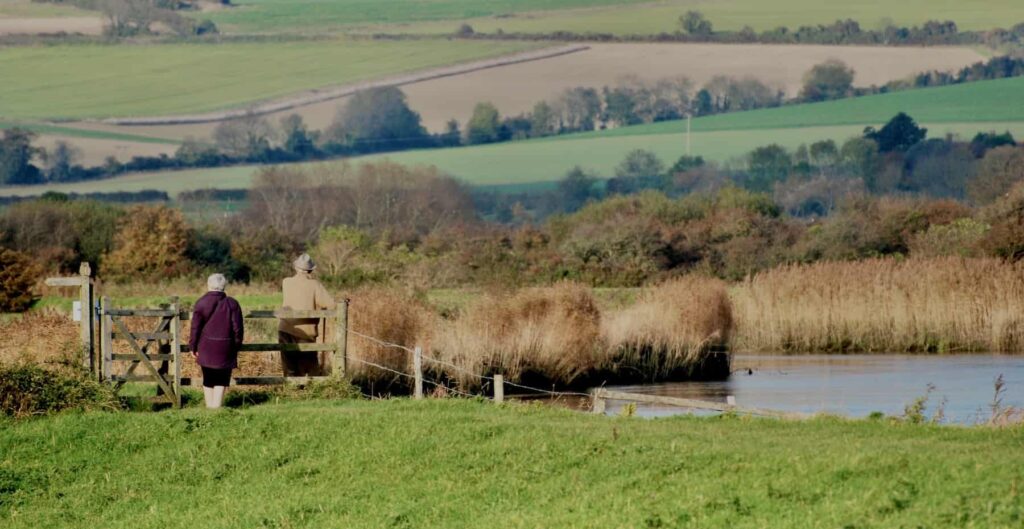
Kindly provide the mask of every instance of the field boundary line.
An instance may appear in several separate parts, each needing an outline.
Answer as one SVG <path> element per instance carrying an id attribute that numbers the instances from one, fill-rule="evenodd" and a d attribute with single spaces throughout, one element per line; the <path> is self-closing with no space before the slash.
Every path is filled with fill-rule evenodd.
<path id="1" fill-rule="evenodd" d="M 217 122 L 253 114 L 262 115 L 294 109 L 300 107 L 350 96 L 359 91 L 374 88 L 400 86 L 471 73 L 478 71 L 557 57 L 591 49 L 589 45 L 575 44 L 544 48 L 498 57 L 420 71 L 397 76 L 386 77 L 381 79 L 308 90 L 292 95 L 260 102 L 241 108 L 186 115 L 147 117 L 110 118 L 98 120 L 84 120 L 113 125 L 129 126 L 158 125 L 179 125 Z"/>

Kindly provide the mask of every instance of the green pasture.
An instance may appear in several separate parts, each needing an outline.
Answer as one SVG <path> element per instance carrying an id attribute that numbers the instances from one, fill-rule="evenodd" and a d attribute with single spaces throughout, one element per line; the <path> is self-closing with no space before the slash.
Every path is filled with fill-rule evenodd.
<path id="1" fill-rule="evenodd" d="M 1024 122 L 1024 76 L 939 87 L 916 89 L 819 103 L 792 105 L 783 107 L 709 116 L 693 120 L 692 125 L 694 131 L 744 130 L 847 125 L 862 125 L 883 123 L 899 112 L 906 112 L 920 122 L 931 123 L 1014 122 Z M 679 133 L 685 131 L 686 121 L 678 120 L 563 137 L 568 138 L 663 134 Z"/>
<path id="2" fill-rule="evenodd" d="M 963 30 L 984 30 L 999 27 L 1007 28 L 1024 21 L 1024 9 L 1017 0 L 905 0 L 883 4 L 876 1 L 812 0 L 572 0 L 395 0 L 384 2 L 373 0 L 335 0 L 330 2 L 307 0 L 238 0 L 239 8 L 201 14 L 234 31 L 249 32 L 325 31 L 360 27 L 367 30 L 395 33 L 452 33 L 463 23 L 469 23 L 478 31 L 492 33 L 500 29 L 506 32 L 549 33 L 557 31 L 613 33 L 619 35 L 673 32 L 677 30 L 679 16 L 689 10 L 700 10 L 719 30 L 738 30 L 748 25 L 759 31 L 784 26 L 794 29 L 802 25 L 828 24 L 840 19 L 854 19 L 867 29 L 878 29 L 887 23 L 919 25 L 929 20 L 953 20 Z"/>
<path id="3" fill-rule="evenodd" d="M 403 23 L 422 21 L 459 20 L 476 17 L 499 16 L 528 11 L 545 11 L 572 8 L 644 3 L 650 0 L 386 0 L 234 0 L 234 8 L 196 15 L 202 18 L 210 18 L 220 26 L 240 32 L 288 32 L 316 30 L 321 31 L 357 25 Z"/>
<path id="4" fill-rule="evenodd" d="M 34 118 L 97 118 L 113 116 L 147 116 L 200 112 L 243 106 L 249 103 L 321 87 L 352 82 L 516 52 L 539 46 L 531 42 L 482 42 L 470 44 L 448 40 L 382 41 L 354 39 L 330 39 L 277 42 L 50 46 L 0 48 L 0 71 L 5 72 L 0 88 L 0 115 L 8 120 Z"/>
<path id="5" fill-rule="evenodd" d="M 1024 479 L 1024 429 L 961 428 L 824 418 L 801 423 L 728 417 L 644 419 L 600 416 L 533 405 L 497 405 L 477 400 L 286 401 L 211 412 L 206 410 L 66 413 L 51 417 L 0 424 L 0 524 L 9 529 L 91 527 L 145 529 L 262 527 L 267 528 L 493 527 L 514 528 L 746 528 L 1019 527 L 1024 513 L 1024 496 L 1018 490 Z"/>

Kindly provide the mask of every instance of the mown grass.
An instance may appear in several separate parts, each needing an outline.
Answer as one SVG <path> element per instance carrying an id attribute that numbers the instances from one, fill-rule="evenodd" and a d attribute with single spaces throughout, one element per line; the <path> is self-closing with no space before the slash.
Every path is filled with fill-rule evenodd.
<path id="1" fill-rule="evenodd" d="M 0 433 L 0 519 L 5 527 L 207 528 L 264 527 L 290 528 L 381 527 L 666 527 L 721 528 L 1018 527 L 1024 512 L 1019 486 L 1024 477 L 1024 429 L 957 428 L 824 419 L 803 422 L 679 417 L 653 420 L 602 417 L 541 407 L 444 400 L 349 401 L 270 404 L 216 413 L 198 410 L 144 414 L 85 413 L 5 424 Z"/>
<path id="2" fill-rule="evenodd" d="M 510 53 L 538 46 L 531 42 L 492 42 L 466 43 L 446 40 L 386 41 L 332 39 L 277 42 L 240 42 L 215 44 L 97 45 L 14 47 L 0 49 L 0 71 L 4 71 L 4 81 L 0 86 L 0 114 L 5 118 L 92 118 L 200 112 L 242 106 L 252 102 L 334 84 L 356 82 L 382 76 Z"/>
<path id="3" fill-rule="evenodd" d="M 28 0 L 0 0 L 0 17 L 19 18 L 43 18 L 77 16 L 89 16 L 93 14 L 79 9 L 69 5 L 39 2 Z"/>

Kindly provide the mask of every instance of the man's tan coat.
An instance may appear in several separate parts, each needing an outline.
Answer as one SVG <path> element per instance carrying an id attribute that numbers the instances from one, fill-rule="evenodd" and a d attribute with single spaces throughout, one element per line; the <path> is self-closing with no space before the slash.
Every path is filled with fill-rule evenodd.
<path id="1" fill-rule="evenodd" d="M 328 310 L 336 308 L 336 302 L 322 284 L 308 273 L 299 271 L 295 276 L 284 279 L 282 288 L 283 292 L 283 308 L 287 310 Z M 317 324 L 319 319 L 314 318 L 310 319 L 280 319 L 279 331 L 296 337 L 301 341 L 314 342 L 318 335 Z"/>

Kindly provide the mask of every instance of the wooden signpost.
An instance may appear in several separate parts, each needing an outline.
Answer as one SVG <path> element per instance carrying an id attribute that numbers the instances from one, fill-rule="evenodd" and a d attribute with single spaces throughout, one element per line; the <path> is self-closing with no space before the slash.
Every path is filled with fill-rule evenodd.
<path id="1" fill-rule="evenodd" d="M 76 314 L 80 315 L 80 341 L 83 358 L 83 366 L 93 373 L 97 373 L 98 361 L 94 338 L 95 334 L 96 311 L 94 307 L 94 286 L 91 267 L 88 262 L 84 262 L 80 265 L 79 276 L 46 278 L 45 284 L 54 287 L 79 287 L 79 298 L 77 302 Z"/>

